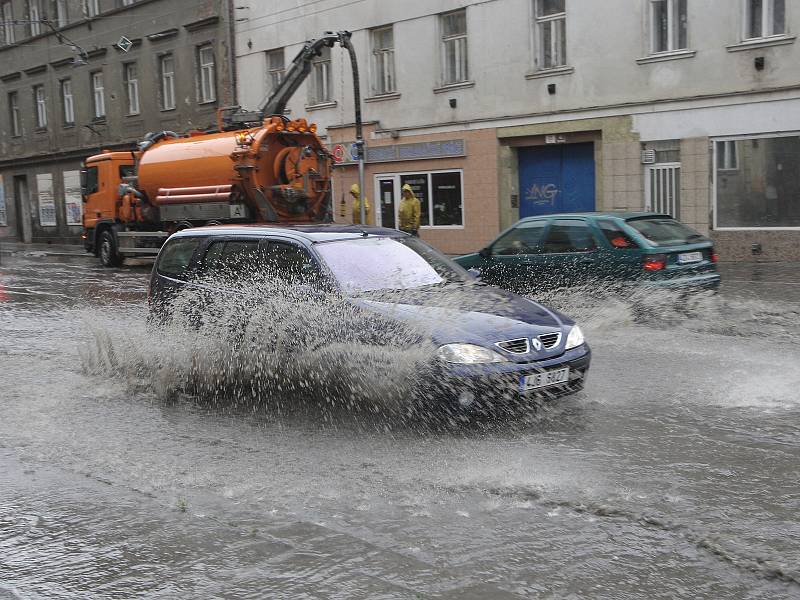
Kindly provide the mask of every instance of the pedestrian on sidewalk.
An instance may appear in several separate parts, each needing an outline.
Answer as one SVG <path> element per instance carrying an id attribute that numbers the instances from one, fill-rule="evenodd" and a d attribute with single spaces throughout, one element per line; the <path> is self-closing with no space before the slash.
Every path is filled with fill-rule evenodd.
<path id="1" fill-rule="evenodd" d="M 403 185 L 401 195 L 402 197 L 399 208 L 399 229 L 414 236 L 418 236 L 418 230 L 420 226 L 421 204 L 409 184 Z"/>
<path id="2" fill-rule="evenodd" d="M 353 224 L 361 224 L 361 198 L 360 189 L 358 184 L 353 184 L 350 189 L 350 193 L 353 198 L 352 210 Z M 364 198 L 365 208 L 366 224 L 372 224 L 372 218 L 371 207 L 367 197 Z"/>

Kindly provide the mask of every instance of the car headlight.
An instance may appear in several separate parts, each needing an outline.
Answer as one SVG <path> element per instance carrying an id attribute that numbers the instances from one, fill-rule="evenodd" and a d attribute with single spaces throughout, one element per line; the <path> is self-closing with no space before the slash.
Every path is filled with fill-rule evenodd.
<path id="1" fill-rule="evenodd" d="M 464 364 L 478 364 L 507 362 L 507 359 L 492 350 L 477 345 L 460 343 L 454 343 L 441 346 L 436 355 L 442 360 L 449 363 Z"/>
<path id="2" fill-rule="evenodd" d="M 583 334 L 579 326 L 574 325 L 570 331 L 567 337 L 565 348 L 567 350 L 577 347 L 585 343 L 585 339 Z"/>

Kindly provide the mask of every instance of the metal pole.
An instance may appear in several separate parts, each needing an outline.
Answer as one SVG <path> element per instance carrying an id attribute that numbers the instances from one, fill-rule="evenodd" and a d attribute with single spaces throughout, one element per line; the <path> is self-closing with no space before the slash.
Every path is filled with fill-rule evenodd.
<path id="1" fill-rule="evenodd" d="M 358 68 L 355 51 L 350 40 L 351 32 L 344 31 L 339 33 L 340 37 L 340 42 L 348 51 L 350 57 L 353 76 L 355 116 L 356 134 L 356 146 L 358 150 L 358 169 L 359 189 L 360 211 L 360 221 L 362 225 L 366 225 L 366 211 L 365 176 L 365 150 L 363 136 L 361 113 L 360 84 Z"/>
<path id="2" fill-rule="evenodd" d="M 359 146 L 358 174 L 360 195 L 360 221 L 362 225 L 367 225 L 366 218 L 366 208 L 365 183 L 365 154 L 363 140 L 358 140 Z"/>

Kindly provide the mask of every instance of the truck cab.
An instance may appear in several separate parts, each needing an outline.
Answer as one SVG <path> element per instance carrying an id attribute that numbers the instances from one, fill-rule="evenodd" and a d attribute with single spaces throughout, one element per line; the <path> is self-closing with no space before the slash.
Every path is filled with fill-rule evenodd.
<path id="1" fill-rule="evenodd" d="M 111 232 L 116 224 L 120 222 L 119 207 L 119 186 L 135 173 L 135 153 L 105 151 L 86 159 L 81 175 L 81 182 L 83 206 L 84 247 L 87 251 L 99 255 L 101 238 L 106 230 Z"/>

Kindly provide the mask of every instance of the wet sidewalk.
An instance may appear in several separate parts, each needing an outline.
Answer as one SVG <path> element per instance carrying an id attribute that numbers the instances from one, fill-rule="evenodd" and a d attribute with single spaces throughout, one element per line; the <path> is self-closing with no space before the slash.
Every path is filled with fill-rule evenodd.
<path id="1" fill-rule="evenodd" d="M 59 244 L 37 243 L 25 243 L 13 241 L 4 241 L 0 240 L 0 255 L 6 255 L 29 256 L 33 257 L 40 256 L 80 256 L 88 258 L 93 258 L 93 256 L 85 251 L 81 244 Z"/>

